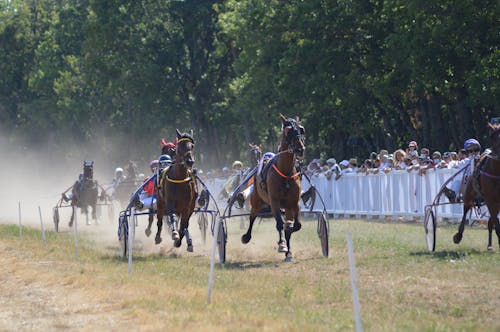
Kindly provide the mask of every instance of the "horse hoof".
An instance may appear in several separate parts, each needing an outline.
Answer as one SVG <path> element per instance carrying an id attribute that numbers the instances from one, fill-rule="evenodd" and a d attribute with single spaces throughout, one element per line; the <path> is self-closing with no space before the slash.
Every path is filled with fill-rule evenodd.
<path id="1" fill-rule="evenodd" d="M 158 237 L 155 237 L 155 244 L 160 244 L 162 242 L 162 238 L 160 236 L 156 236 Z"/>
<path id="2" fill-rule="evenodd" d="M 462 238 L 462 236 L 461 235 L 457 233 L 457 235 L 456 233 L 453 237 L 453 240 L 455 244 L 459 244 Z"/>
<path id="3" fill-rule="evenodd" d="M 193 245 L 188 245 L 187 248 L 188 253 L 189 252 L 193 252 Z"/>
<path id="4" fill-rule="evenodd" d="M 145 234 L 148 238 L 151 234 L 151 229 L 148 229 L 148 227 L 145 231 Z"/>
<path id="5" fill-rule="evenodd" d="M 284 262 L 293 262 L 293 260 L 292 256 L 287 256 L 286 258 L 285 256 Z"/>
<path id="6" fill-rule="evenodd" d="M 278 252 L 283 253 L 287 253 L 288 251 L 287 245 L 283 242 L 281 242 L 280 244 L 279 242 Z"/>
<path id="7" fill-rule="evenodd" d="M 68 226 L 71 227 L 72 227 L 73 223 L 74 222 L 69 222 Z"/>
<path id="8" fill-rule="evenodd" d="M 172 240 L 176 241 L 180 239 L 179 233 L 176 231 L 172 231 Z"/>
<path id="9" fill-rule="evenodd" d="M 294 223 L 293 228 L 293 232 L 296 232 L 300 230 L 302 226 L 303 225 L 299 222 L 295 222 L 297 223 Z"/>
<path id="10" fill-rule="evenodd" d="M 487 251 L 491 252 L 492 250 L 493 252 L 493 247 L 492 246 L 488 246 L 487 249 Z"/>
<path id="11" fill-rule="evenodd" d="M 178 239 L 174 241 L 174 245 L 177 249 L 178 248 L 181 246 L 181 241 L 182 240 Z"/>
<path id="12" fill-rule="evenodd" d="M 251 239 L 251 235 L 247 234 L 244 234 L 241 238 L 241 240 L 243 244 L 247 244 Z"/>

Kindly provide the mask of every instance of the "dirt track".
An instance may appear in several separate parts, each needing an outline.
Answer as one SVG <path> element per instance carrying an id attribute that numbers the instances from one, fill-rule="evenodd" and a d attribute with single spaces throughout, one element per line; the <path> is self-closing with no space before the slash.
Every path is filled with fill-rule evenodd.
<path id="1" fill-rule="evenodd" d="M 77 284 L 70 284 L 62 285 L 57 278 L 58 274 L 63 273 L 64 266 L 54 261 L 42 261 L 34 262 L 28 258 L 28 254 L 22 253 L 4 243 L 0 243 L 0 268 L 0 331 L 52 331 L 56 330 L 73 331 L 91 330 L 98 331 L 117 331 L 127 328 L 127 318 L 117 310 L 119 310 L 117 303 L 107 303 L 94 296 L 90 299 L 89 293 L 80 288 Z M 97 295 L 98 290 L 90 292 Z M 86 289 L 94 287 L 89 284 Z"/>

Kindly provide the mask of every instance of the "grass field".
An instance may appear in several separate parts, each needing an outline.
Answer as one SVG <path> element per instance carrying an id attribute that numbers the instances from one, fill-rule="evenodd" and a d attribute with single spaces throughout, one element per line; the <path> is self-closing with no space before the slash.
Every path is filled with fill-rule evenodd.
<path id="1" fill-rule="evenodd" d="M 487 231 L 483 226 L 466 228 L 461 245 L 453 245 L 452 238 L 457 226 L 438 227 L 436 253 L 427 254 L 423 225 L 415 222 L 402 223 L 359 220 L 331 220 L 330 257 L 323 259 L 314 221 L 306 221 L 301 231 L 292 237 L 293 263 L 285 263 L 283 254 L 277 254 L 277 236 L 273 222 L 265 221 L 254 227 L 253 240 L 247 245 L 241 245 L 239 221 L 230 220 L 226 263 L 223 267 L 217 263 L 211 304 L 207 305 L 207 286 L 210 260 L 211 242 L 203 246 L 197 238 L 194 254 L 186 252 L 185 247 L 174 249 L 166 238 L 162 249 L 151 245 L 153 238 L 147 239 L 140 236 L 143 231 L 142 223 L 137 229 L 138 241 L 135 249 L 132 274 L 127 274 L 127 262 L 119 258 L 119 250 L 114 227 L 98 228 L 80 235 L 79 258 L 75 258 L 73 233 L 47 233 L 47 244 L 44 248 L 39 230 L 26 228 L 21 241 L 17 225 L 0 225 L 0 244 L 3 249 L 16 257 L 15 261 L 33 265 L 32 272 L 25 266 L 21 277 L 38 280 L 41 286 L 61 286 L 68 292 L 75 290 L 83 291 L 82 300 L 101 307 L 117 317 L 125 317 L 127 326 L 132 330 L 263 331 L 352 331 L 355 327 L 345 233 L 350 232 L 353 238 L 363 327 L 364 331 L 500 331 L 500 256 L 495 238 L 496 253 L 486 252 Z M 109 237 L 99 237 L 103 231 L 110 232 Z M 198 233 L 193 223 L 191 233 Z"/>

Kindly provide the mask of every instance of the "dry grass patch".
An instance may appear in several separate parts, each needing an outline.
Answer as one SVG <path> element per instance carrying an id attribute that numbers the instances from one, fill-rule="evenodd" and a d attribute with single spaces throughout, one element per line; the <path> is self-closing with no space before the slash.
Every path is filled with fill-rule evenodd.
<path id="1" fill-rule="evenodd" d="M 457 331 L 499 331 L 500 324 L 492 313 L 500 307 L 499 253 L 485 253 L 487 230 L 478 228 L 466 229 L 463 242 L 459 247 L 450 241 L 455 228 L 438 228 L 437 253 L 427 254 L 422 224 L 348 220 L 331 220 L 331 258 L 322 258 L 315 222 L 306 222 L 302 230 L 294 234 L 292 246 L 295 262 L 283 263 L 284 254 L 277 254 L 277 236 L 273 222 L 265 221 L 255 227 L 252 241 L 247 245 L 241 244 L 240 238 L 244 231 L 240 229 L 238 220 L 228 222 L 229 234 L 226 265 L 217 265 L 211 305 L 207 305 L 207 286 L 211 243 L 204 246 L 195 238 L 195 253 L 187 253 L 184 248 L 174 250 L 166 239 L 163 249 L 150 244 L 154 240 L 143 237 L 141 227 L 137 228 L 139 250 L 134 251 L 133 274 L 127 275 L 127 263 L 120 258 L 116 239 L 111 242 L 96 238 L 95 232 L 80 236 L 80 257 L 75 260 L 73 234 L 48 234 L 47 247 L 42 246 L 38 231 L 27 230 L 21 242 L 14 226 L 0 226 L 0 247 L 7 253 L 0 262 L 10 270 L 3 277 L 15 276 L 15 281 L 52 293 L 52 301 L 64 309 L 51 315 L 78 315 L 88 317 L 106 316 L 120 326 L 140 330 L 180 329 L 206 331 L 239 331 L 270 330 L 315 331 L 354 330 L 354 325 L 345 233 L 351 231 L 355 249 L 363 324 L 366 331 Z M 71 322 L 60 319 L 53 329 L 73 329 Z M 99 321 L 87 318 L 88 323 L 98 327 Z M 194 227 L 191 233 L 198 234 Z"/>

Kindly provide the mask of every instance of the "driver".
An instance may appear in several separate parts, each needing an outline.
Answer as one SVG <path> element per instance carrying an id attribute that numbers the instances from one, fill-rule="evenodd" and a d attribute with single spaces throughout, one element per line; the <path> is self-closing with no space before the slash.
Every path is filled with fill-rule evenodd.
<path id="1" fill-rule="evenodd" d="M 464 172 L 463 176 L 466 180 L 462 181 L 462 178 L 454 179 L 449 188 L 445 187 L 443 191 L 446 197 L 453 203 L 459 201 L 459 195 L 461 191 L 461 184 L 464 183 L 464 186 L 467 181 L 468 176 L 473 173 L 475 164 L 479 159 L 481 152 L 481 147 L 480 143 L 475 139 L 471 138 L 466 140 L 464 144 L 464 149 L 466 153 L 466 158 L 458 162 L 458 167 L 459 171 L 466 167 L 468 167 Z"/>
<path id="2" fill-rule="evenodd" d="M 151 179 L 152 175 L 156 172 L 159 165 L 159 160 L 152 160 L 150 163 L 151 176 L 147 177 L 144 181 L 145 184 L 141 193 L 139 197 L 140 201 L 140 205 L 138 207 L 141 209 L 145 208 L 150 209 L 156 209 L 157 187 L 155 181 Z M 152 219 L 152 215 L 150 215 L 150 219 Z"/>

